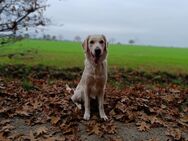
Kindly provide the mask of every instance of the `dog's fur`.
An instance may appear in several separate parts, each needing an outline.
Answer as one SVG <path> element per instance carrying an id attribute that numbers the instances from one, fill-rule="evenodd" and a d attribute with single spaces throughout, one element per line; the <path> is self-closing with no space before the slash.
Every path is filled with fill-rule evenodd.
<path id="1" fill-rule="evenodd" d="M 77 105 L 80 110 L 81 106 L 80 102 L 84 100 L 84 104 L 85 110 L 83 119 L 87 120 L 91 119 L 90 118 L 90 98 L 94 98 L 96 97 L 98 98 L 99 110 L 100 118 L 104 119 L 102 120 L 106 120 L 108 119 L 104 111 L 104 99 L 105 87 L 107 80 L 107 59 L 106 61 L 107 55 L 107 44 L 106 37 L 103 35 L 89 35 L 85 40 L 82 45 L 84 49 L 85 53 L 85 67 L 81 79 L 74 92 L 74 94 L 71 98 L 73 102 Z"/>

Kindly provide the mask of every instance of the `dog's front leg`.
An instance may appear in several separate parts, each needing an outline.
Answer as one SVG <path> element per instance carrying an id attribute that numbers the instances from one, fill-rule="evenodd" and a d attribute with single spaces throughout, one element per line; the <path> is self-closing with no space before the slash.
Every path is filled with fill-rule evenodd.
<path id="1" fill-rule="evenodd" d="M 100 118 L 101 118 L 106 121 L 107 119 L 108 121 L 108 118 L 105 113 L 104 110 L 104 90 L 101 90 L 99 95 L 98 96 L 99 110 Z"/>
<path id="2" fill-rule="evenodd" d="M 85 108 L 84 117 L 82 117 L 86 120 L 89 120 L 90 118 L 90 100 L 89 93 L 90 91 L 88 87 L 86 87 L 84 93 L 84 104 Z"/>

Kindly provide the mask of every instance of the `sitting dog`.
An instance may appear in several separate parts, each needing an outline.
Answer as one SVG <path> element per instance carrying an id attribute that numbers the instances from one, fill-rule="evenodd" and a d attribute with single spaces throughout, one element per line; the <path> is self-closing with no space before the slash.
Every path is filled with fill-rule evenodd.
<path id="1" fill-rule="evenodd" d="M 81 104 L 79 103 L 83 100 L 85 109 L 84 116 L 85 121 L 90 119 L 90 98 L 94 98 L 97 97 L 98 99 L 99 112 L 100 116 L 103 120 L 107 120 L 108 119 L 104 111 L 104 99 L 105 87 L 107 80 L 107 59 L 106 61 L 107 55 L 107 44 L 106 37 L 103 35 L 89 35 L 84 41 L 82 45 L 84 49 L 85 53 L 85 66 L 81 79 L 74 92 L 74 94 L 71 98 L 74 103 L 76 104 L 79 109 L 81 109 Z"/>

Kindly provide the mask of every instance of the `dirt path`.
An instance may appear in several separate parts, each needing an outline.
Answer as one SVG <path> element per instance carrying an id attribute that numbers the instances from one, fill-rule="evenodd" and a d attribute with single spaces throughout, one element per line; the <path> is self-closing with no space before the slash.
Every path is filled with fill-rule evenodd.
<path id="1" fill-rule="evenodd" d="M 131 123 L 125 124 L 121 122 L 115 122 L 114 125 L 115 125 L 117 129 L 115 134 L 108 134 L 101 136 L 96 135 L 94 134 L 88 135 L 87 128 L 85 125 L 89 122 L 83 120 L 79 123 L 78 127 L 79 131 L 77 132 L 75 136 L 77 136 L 80 140 L 85 141 L 107 141 L 105 140 L 114 141 L 143 141 L 147 140 L 154 141 L 162 141 L 173 140 L 173 139 L 165 134 L 166 130 L 167 129 L 163 127 L 153 128 L 146 132 L 139 132 L 135 123 Z M 9 133 L 15 136 L 11 136 L 10 135 L 10 139 L 14 140 L 13 138 L 20 136 L 20 140 L 27 140 L 31 139 L 31 133 L 35 133 L 37 129 L 41 127 L 45 127 L 49 129 L 53 129 L 54 128 L 50 123 L 40 124 L 32 126 L 28 126 L 25 122 L 25 119 L 20 118 L 16 117 L 11 120 L 11 125 L 15 128 Z M 53 131 L 51 131 L 52 137 L 57 140 L 64 140 L 64 136 L 61 132 L 54 134 L 53 135 Z M 182 132 L 182 137 L 184 140 L 188 140 L 188 133 Z M 42 136 L 45 137 L 45 133 L 40 133 L 44 135 Z M 40 140 L 46 140 L 44 139 L 37 139 Z M 48 140 L 49 137 L 46 136 Z M 76 139 L 76 137 L 73 138 Z"/>

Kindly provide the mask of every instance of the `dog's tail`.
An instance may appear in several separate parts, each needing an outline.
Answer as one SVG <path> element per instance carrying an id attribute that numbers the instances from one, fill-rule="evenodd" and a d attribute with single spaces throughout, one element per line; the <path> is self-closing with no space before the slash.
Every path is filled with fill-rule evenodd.
<path id="1" fill-rule="evenodd" d="M 71 94 L 74 94 L 74 89 L 69 87 L 68 83 L 67 85 L 66 83 L 66 91 Z"/>

